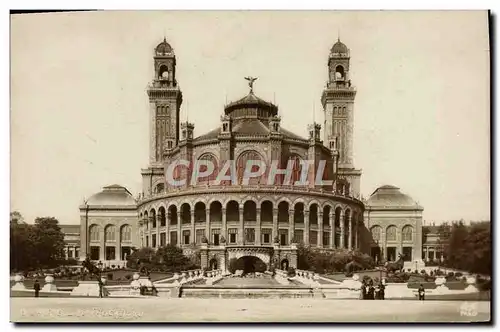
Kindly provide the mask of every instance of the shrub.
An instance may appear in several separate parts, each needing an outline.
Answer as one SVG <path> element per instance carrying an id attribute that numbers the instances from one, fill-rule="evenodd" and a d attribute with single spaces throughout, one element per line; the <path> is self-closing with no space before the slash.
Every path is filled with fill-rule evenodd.
<path id="1" fill-rule="evenodd" d="M 296 273 L 295 268 L 291 267 L 289 267 L 287 271 L 287 276 L 291 278 L 292 277 L 294 277 Z"/>
<path id="2" fill-rule="evenodd" d="M 107 276 L 108 281 L 109 280 L 113 280 L 113 273 L 108 273 Z"/>
<path id="3" fill-rule="evenodd" d="M 433 276 L 434 275 L 434 271 L 431 270 L 430 272 L 430 276 Z"/>
<path id="4" fill-rule="evenodd" d="M 446 275 L 449 277 L 454 277 L 454 273 L 452 272 L 450 272 Z"/>
<path id="5" fill-rule="evenodd" d="M 464 274 L 460 272 L 456 272 L 455 275 L 455 277 L 462 277 L 463 275 Z"/>
<path id="6" fill-rule="evenodd" d="M 347 272 L 346 271 L 345 276 L 349 278 L 352 277 L 353 277 L 354 273 L 352 272 Z"/>
<path id="7" fill-rule="evenodd" d="M 115 269 L 116 266 L 113 264 L 111 266 L 112 269 Z"/>
<path id="8" fill-rule="evenodd" d="M 130 274 L 126 274 L 125 277 L 125 279 L 130 280 L 132 277 L 132 275 Z"/>
<path id="9" fill-rule="evenodd" d="M 427 274 L 425 269 L 423 269 L 419 272 L 422 274 Z M 431 272 L 432 274 L 432 271 Z"/>

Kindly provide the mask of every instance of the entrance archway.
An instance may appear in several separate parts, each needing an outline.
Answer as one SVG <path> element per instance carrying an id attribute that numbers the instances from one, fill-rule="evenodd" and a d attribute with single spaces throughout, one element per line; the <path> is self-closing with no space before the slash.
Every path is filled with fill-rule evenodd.
<path id="1" fill-rule="evenodd" d="M 287 269 L 288 271 L 289 263 L 288 259 L 283 259 L 281 262 L 280 267 L 281 265 L 281 269 L 286 271 Z"/>
<path id="2" fill-rule="evenodd" d="M 267 269 L 268 268 L 266 264 L 263 260 L 258 257 L 254 256 L 244 256 L 237 259 L 236 263 L 237 269 L 242 269 L 244 273 L 244 274 L 257 272 L 264 273 Z"/>

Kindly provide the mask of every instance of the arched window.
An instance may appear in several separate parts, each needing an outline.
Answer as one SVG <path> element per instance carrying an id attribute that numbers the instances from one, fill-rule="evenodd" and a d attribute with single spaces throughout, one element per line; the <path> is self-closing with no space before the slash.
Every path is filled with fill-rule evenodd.
<path id="1" fill-rule="evenodd" d="M 272 222 L 273 220 L 273 203 L 269 201 L 263 201 L 261 205 L 261 221 L 264 222 Z"/>
<path id="2" fill-rule="evenodd" d="M 228 202 L 226 206 L 226 220 L 229 221 L 239 221 L 239 205 L 236 201 L 232 200 L 233 201 Z"/>
<path id="3" fill-rule="evenodd" d="M 131 240 L 131 226 L 129 225 L 123 225 L 121 228 L 121 233 L 120 238 L 121 236 L 121 242 L 130 242 Z"/>
<path id="4" fill-rule="evenodd" d="M 318 205 L 316 204 L 312 204 L 309 209 L 309 220 L 310 224 L 318 224 Z"/>
<path id="5" fill-rule="evenodd" d="M 330 225 L 330 217 L 331 207 L 329 205 L 325 205 L 323 209 L 323 225 Z"/>
<path id="6" fill-rule="evenodd" d="M 115 226 L 113 225 L 107 225 L 105 229 L 105 241 L 115 241 L 115 231 L 116 233 Z"/>
<path id="7" fill-rule="evenodd" d="M 386 232 L 386 240 L 389 241 L 396 241 L 397 237 L 397 227 L 393 225 L 389 226 L 388 225 Z"/>
<path id="8" fill-rule="evenodd" d="M 100 236 L 99 235 L 99 226 L 95 225 L 92 225 L 89 227 L 90 241 L 99 241 Z"/>
<path id="9" fill-rule="evenodd" d="M 297 155 L 295 154 L 290 156 L 289 160 L 293 160 L 293 166 L 292 171 L 291 182 L 289 183 L 283 183 L 286 185 L 295 185 L 295 182 L 300 181 L 300 179 L 302 171 L 302 166 L 301 161 L 302 159 Z M 285 167 L 286 169 L 286 164 Z"/>
<path id="10" fill-rule="evenodd" d="M 210 204 L 210 222 L 218 222 L 222 221 L 222 205 L 220 202 L 216 201 L 215 201 Z"/>
<path id="11" fill-rule="evenodd" d="M 238 183 L 241 184 L 243 183 L 243 177 L 248 160 L 249 161 L 254 160 L 252 161 L 262 160 L 260 154 L 255 151 L 251 150 L 242 153 L 237 160 L 236 166 L 238 177 Z M 253 177 L 249 179 L 249 184 L 256 184 L 260 183 L 261 178 Z M 251 172 L 255 172 L 259 170 L 259 166 L 253 164 Z"/>
<path id="12" fill-rule="evenodd" d="M 373 241 L 377 242 L 380 241 L 381 237 L 381 227 L 377 225 L 374 225 L 370 230 Z"/>
<path id="13" fill-rule="evenodd" d="M 160 227 L 164 227 L 166 224 L 166 216 L 165 209 L 164 207 L 160 207 L 158 211 L 158 212 L 160 219 Z"/>
<path id="14" fill-rule="evenodd" d="M 301 202 L 299 202 L 295 204 L 294 209 L 294 223 L 304 223 L 304 204 Z"/>
<path id="15" fill-rule="evenodd" d="M 197 202 L 195 205 L 194 209 L 195 217 L 195 222 L 205 222 L 206 220 L 206 207 L 204 203 L 202 202 Z"/>
<path id="16" fill-rule="evenodd" d="M 243 212 L 243 217 L 244 221 L 256 221 L 257 209 L 256 203 L 252 201 L 247 201 L 244 203 Z"/>
<path id="17" fill-rule="evenodd" d="M 402 230 L 402 240 L 405 241 L 412 241 L 413 227 L 409 225 L 405 226 L 404 226 Z"/>
<path id="18" fill-rule="evenodd" d="M 335 70 L 336 74 L 335 72 L 335 77 L 336 79 L 340 79 L 344 78 L 344 67 L 340 65 L 337 65 Z"/>
<path id="19" fill-rule="evenodd" d="M 216 157 L 213 154 L 209 153 L 205 153 L 198 159 L 200 160 L 204 160 L 212 162 L 214 166 L 214 169 L 212 173 L 208 176 L 200 178 L 199 177 L 197 181 L 200 183 L 208 182 L 212 182 L 215 181 L 218 175 L 218 166 Z M 197 171 L 200 172 L 206 172 L 207 170 L 207 166 L 205 165 L 201 165 Z"/>
<path id="20" fill-rule="evenodd" d="M 288 222 L 289 220 L 289 206 L 288 202 L 284 201 L 283 201 L 278 204 L 278 222 Z"/>

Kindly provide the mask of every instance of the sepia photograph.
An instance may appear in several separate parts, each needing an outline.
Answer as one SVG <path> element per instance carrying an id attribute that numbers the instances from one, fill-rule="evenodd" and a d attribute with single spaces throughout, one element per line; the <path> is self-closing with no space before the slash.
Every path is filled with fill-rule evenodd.
<path id="1" fill-rule="evenodd" d="M 14 323 L 466 323 L 492 323 L 491 131 L 491 14 L 488 10 L 438 11 L 344 10 L 300 11 L 106 10 L 10 13 L 10 321 Z"/>

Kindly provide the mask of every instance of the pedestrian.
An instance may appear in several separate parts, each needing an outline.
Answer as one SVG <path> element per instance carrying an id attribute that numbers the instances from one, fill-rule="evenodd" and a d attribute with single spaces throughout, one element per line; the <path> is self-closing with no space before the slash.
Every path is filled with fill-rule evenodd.
<path id="1" fill-rule="evenodd" d="M 422 284 L 420 284 L 420 287 L 418 289 L 418 294 L 419 300 L 425 300 L 425 290 Z"/>
<path id="2" fill-rule="evenodd" d="M 379 295 L 381 300 L 384 300 L 385 298 L 385 285 L 381 282 L 380 281 L 379 290 Z"/>
<path id="3" fill-rule="evenodd" d="M 364 300 L 366 299 L 367 292 L 367 288 L 365 280 L 362 281 L 361 290 L 361 299 Z"/>
<path id="4" fill-rule="evenodd" d="M 40 285 L 38 279 L 34 282 L 35 297 L 39 297 Z"/>
<path id="5" fill-rule="evenodd" d="M 99 298 L 102 298 L 103 296 L 103 283 L 101 279 L 102 278 L 98 278 L 99 292 Z"/>
<path id="6" fill-rule="evenodd" d="M 368 292 L 368 298 L 369 300 L 373 300 L 374 299 L 374 295 L 375 289 L 373 285 L 373 281 L 371 280 L 370 280 Z"/>

